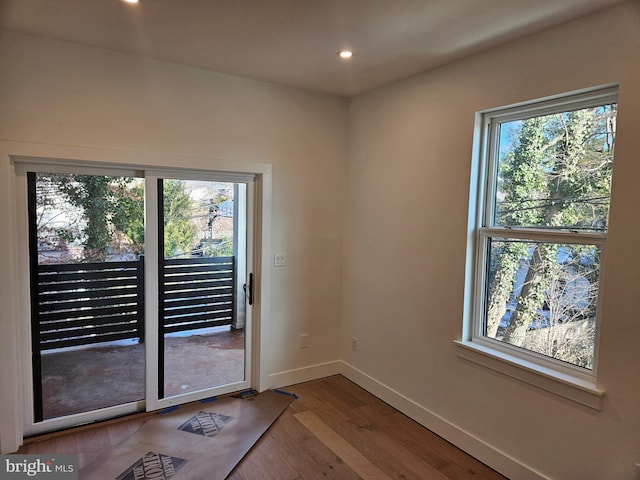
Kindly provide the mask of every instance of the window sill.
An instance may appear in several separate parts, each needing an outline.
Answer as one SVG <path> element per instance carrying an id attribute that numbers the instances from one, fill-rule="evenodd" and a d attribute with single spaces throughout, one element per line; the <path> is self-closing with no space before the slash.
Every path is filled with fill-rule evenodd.
<path id="1" fill-rule="evenodd" d="M 605 392 L 596 388 L 594 383 L 549 369 L 533 363 L 502 352 L 468 341 L 455 341 L 457 356 L 539 388 L 598 411 L 602 409 L 602 402 Z"/>

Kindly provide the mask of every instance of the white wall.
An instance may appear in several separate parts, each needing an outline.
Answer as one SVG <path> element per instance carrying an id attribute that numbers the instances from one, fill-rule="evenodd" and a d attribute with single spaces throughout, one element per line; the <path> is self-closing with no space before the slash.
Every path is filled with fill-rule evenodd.
<path id="1" fill-rule="evenodd" d="M 0 159 L 0 370 L 0 444 L 12 441 L 1 434 L 13 420 L 5 407 L 17 403 L 16 392 L 5 388 L 5 380 L 19 366 L 11 354 L 15 288 L 9 253 L 14 236 L 5 226 L 12 225 L 12 171 L 5 154 L 12 148 L 82 158 L 83 152 L 102 152 L 110 158 L 144 155 L 150 163 L 205 168 L 209 159 L 273 164 L 272 252 L 287 252 L 288 267 L 272 269 L 271 324 L 264 326 L 268 349 L 264 366 L 274 387 L 336 370 L 335 359 L 344 359 L 344 373 L 514 478 L 597 479 L 633 479 L 633 462 L 640 461 L 640 358 L 634 341 L 640 337 L 637 304 L 640 294 L 638 246 L 637 180 L 640 176 L 638 121 L 640 115 L 640 18 L 636 2 L 523 39 L 431 72 L 358 96 L 351 101 L 96 49 L 9 33 L 0 36 L 0 140 L 5 159 Z M 598 378 L 607 395 L 599 413 L 457 358 L 452 341 L 461 337 L 467 216 L 474 115 L 475 111 L 611 82 L 621 83 L 616 158 Z M 299 351 L 296 343 L 300 333 L 310 333 L 311 348 Z M 358 353 L 351 352 L 350 337 L 359 337 Z"/>
<path id="2" fill-rule="evenodd" d="M 346 373 L 449 437 L 456 438 L 515 479 L 542 476 L 557 479 L 640 479 L 634 463 L 640 461 L 640 358 L 638 354 L 640 279 L 638 184 L 640 177 L 640 5 L 634 2 L 526 38 L 357 97 L 350 101 L 347 215 L 344 248 L 342 357 L 347 364 Z M 458 358 L 452 340 L 461 339 L 467 222 L 474 115 L 476 111 L 613 82 L 620 82 L 618 127 L 607 263 L 605 275 L 598 380 L 606 395 L 599 413 Z M 350 337 L 359 337 L 358 353 L 351 352 Z M 518 462 L 529 467 L 518 470 Z"/>
<path id="3" fill-rule="evenodd" d="M 9 163 L 8 154 L 28 151 L 41 156 L 107 159 L 118 162 L 207 169 L 214 161 L 241 165 L 247 162 L 272 165 L 272 214 L 270 243 L 274 252 L 287 253 L 287 266 L 265 272 L 266 279 L 272 278 L 270 322 L 260 327 L 266 348 L 262 353 L 263 388 L 281 386 L 292 379 L 308 379 L 307 367 L 338 360 L 341 299 L 341 236 L 345 172 L 347 103 L 344 99 L 68 43 L 5 32 L 0 37 L 0 212 L 0 384 L 0 445 L 10 445 L 13 439 L 1 437 L 5 426 L 17 420 L 10 407 L 17 403 L 15 386 L 8 381 L 18 365 L 13 354 L 15 299 L 22 286 L 15 283 L 10 247 L 16 236 L 9 226 L 13 225 L 13 168 Z M 298 349 L 298 335 L 309 334 L 310 348 Z M 296 376 L 289 372 L 304 369 Z"/>

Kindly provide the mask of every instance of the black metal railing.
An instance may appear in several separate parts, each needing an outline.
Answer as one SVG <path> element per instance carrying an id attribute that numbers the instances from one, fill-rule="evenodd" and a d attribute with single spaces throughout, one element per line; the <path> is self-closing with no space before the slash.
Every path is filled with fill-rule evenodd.
<path id="1" fill-rule="evenodd" d="M 172 259 L 163 261 L 160 276 L 160 312 L 164 333 L 176 332 L 232 324 L 235 314 L 235 287 L 236 269 L 234 256 L 227 257 L 203 257 L 183 259 Z"/>
<path id="2" fill-rule="evenodd" d="M 70 264 L 53 264 L 37 265 L 37 276 L 38 300 L 35 315 L 39 348 L 44 350 L 127 339 L 137 339 L 144 343 L 144 258 L 135 261 Z"/>
<path id="3" fill-rule="evenodd" d="M 39 265 L 37 276 L 38 300 L 35 314 L 39 351 L 127 339 L 138 339 L 140 343 L 144 342 L 144 256 L 137 261 Z M 160 274 L 159 289 L 160 316 L 164 333 L 177 332 L 232 324 L 235 316 L 235 286 L 236 270 L 234 257 L 197 258 L 165 260 Z"/>

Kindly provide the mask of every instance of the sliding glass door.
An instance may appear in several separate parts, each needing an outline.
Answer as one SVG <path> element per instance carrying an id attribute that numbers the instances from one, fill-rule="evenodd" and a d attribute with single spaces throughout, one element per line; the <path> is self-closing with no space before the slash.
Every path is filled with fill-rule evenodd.
<path id="1" fill-rule="evenodd" d="M 251 308 L 245 298 L 247 266 L 251 264 L 251 178 L 236 181 L 200 174 L 198 179 L 184 175 L 56 167 L 25 169 L 27 196 L 31 305 L 30 341 L 32 366 L 29 383 L 32 408 L 24 432 L 33 434 L 143 410 L 150 410 L 250 387 Z"/>
<path id="2" fill-rule="evenodd" d="M 159 319 L 159 366 L 158 397 L 162 399 L 225 386 L 242 384 L 246 380 L 245 365 L 245 329 L 238 317 L 241 313 L 236 305 L 238 279 L 238 257 L 246 254 L 238 248 L 238 232 L 244 230 L 237 222 L 244 222 L 235 205 L 246 190 L 246 185 L 208 180 L 187 180 L 171 178 L 158 179 L 159 261 L 158 265 Z"/>
<path id="3" fill-rule="evenodd" d="M 144 300 L 143 296 L 144 248 L 142 179 L 131 177 L 66 173 L 28 172 L 28 209 L 30 234 L 32 375 L 33 379 L 34 420 L 38 422 L 144 400 Z"/>

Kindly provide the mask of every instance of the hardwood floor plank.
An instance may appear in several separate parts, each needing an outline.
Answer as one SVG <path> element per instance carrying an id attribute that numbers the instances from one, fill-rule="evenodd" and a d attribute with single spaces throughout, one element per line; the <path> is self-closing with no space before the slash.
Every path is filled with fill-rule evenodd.
<path id="1" fill-rule="evenodd" d="M 315 412 L 335 431 L 347 439 L 365 455 L 390 476 L 402 476 L 411 479 L 414 472 L 399 463 L 397 457 L 392 455 L 370 438 L 363 439 L 363 433 L 377 429 L 390 435 L 395 442 L 432 467 L 428 471 L 437 478 L 457 476 L 458 472 L 454 467 L 443 473 L 443 468 L 456 464 L 477 476 L 484 475 L 491 479 L 505 479 L 501 475 L 476 460 L 449 443 L 343 377 L 337 376 L 303 384 L 297 393 L 309 408 Z M 336 384 L 342 385 L 351 384 L 351 389 L 367 397 L 366 404 L 350 410 L 337 393 L 339 389 L 334 388 Z M 433 470 L 441 472 L 436 474 Z"/>
<path id="2" fill-rule="evenodd" d="M 359 407 L 359 412 L 352 412 L 351 417 L 356 420 L 360 415 L 364 417 L 390 437 L 392 441 L 405 448 L 439 471 L 443 475 L 450 479 L 476 478 L 503 479 L 505 478 L 432 432 L 422 427 L 413 420 L 396 411 L 389 415 L 380 416 L 377 411 L 367 406 Z M 461 469 L 467 473 L 461 474 Z M 368 423 L 364 419 L 361 423 Z M 372 439 L 373 442 L 380 439 Z"/>
<path id="3" fill-rule="evenodd" d="M 449 450 L 455 447 L 399 412 L 396 411 L 388 416 L 382 417 L 378 416 L 376 412 L 365 406 L 360 409 L 360 413 L 373 422 L 388 436 L 401 447 L 405 448 L 414 455 L 433 467 L 438 470 L 448 465 L 452 462 L 451 455 Z"/>
<path id="4" fill-rule="evenodd" d="M 427 479 L 446 480 L 445 476 L 439 473 L 438 469 L 428 464 L 387 436 L 376 424 L 376 418 L 380 415 L 388 415 L 393 409 L 369 394 L 365 402 L 352 403 L 352 408 L 348 408 L 337 394 L 333 394 L 333 384 L 324 384 L 320 388 L 306 391 L 300 393 L 307 404 L 312 406 L 325 423 L 339 435 L 346 439 L 365 457 L 389 477 L 410 480 L 420 480 Z M 359 412 L 365 408 L 376 413 L 371 419 Z M 353 385 L 350 390 L 357 392 Z"/>
<path id="5" fill-rule="evenodd" d="M 451 480 L 490 480 L 496 477 L 490 475 L 485 470 L 477 468 L 476 466 L 465 462 L 465 466 L 457 463 L 452 463 L 443 468 L 441 472 L 447 476 Z"/>
<path id="6" fill-rule="evenodd" d="M 306 480 L 319 480 L 323 479 L 332 480 L 356 480 L 360 477 L 316 437 L 290 414 L 281 416 L 276 425 L 270 431 L 270 436 L 277 442 L 276 446 L 286 461 Z"/>
<path id="7" fill-rule="evenodd" d="M 228 478 L 234 480 L 355 480 L 361 479 L 438 480 L 505 480 L 505 478 L 342 376 L 334 376 L 282 388 L 300 397 L 291 404 L 232 472 Z M 138 430 L 151 417 L 143 413 L 124 418 L 46 435 L 29 440 L 18 452 L 23 453 L 54 453 L 77 454 L 80 467 L 92 461 L 107 448 L 120 443 Z"/>
<path id="8" fill-rule="evenodd" d="M 417 478 L 427 480 L 445 480 L 449 479 L 434 466 L 427 462 L 393 438 L 384 431 L 376 427 L 372 429 L 363 429 L 362 434 L 373 444 L 392 458 L 400 465 L 411 472 Z M 409 475 L 402 475 L 408 479 Z"/>
<path id="9" fill-rule="evenodd" d="M 365 480 L 391 480 L 388 476 L 374 464 L 363 455 L 350 443 L 325 424 L 318 416 L 308 411 L 295 414 L 294 417 L 299 421 L 317 437 L 329 448 L 344 461 Z"/>

